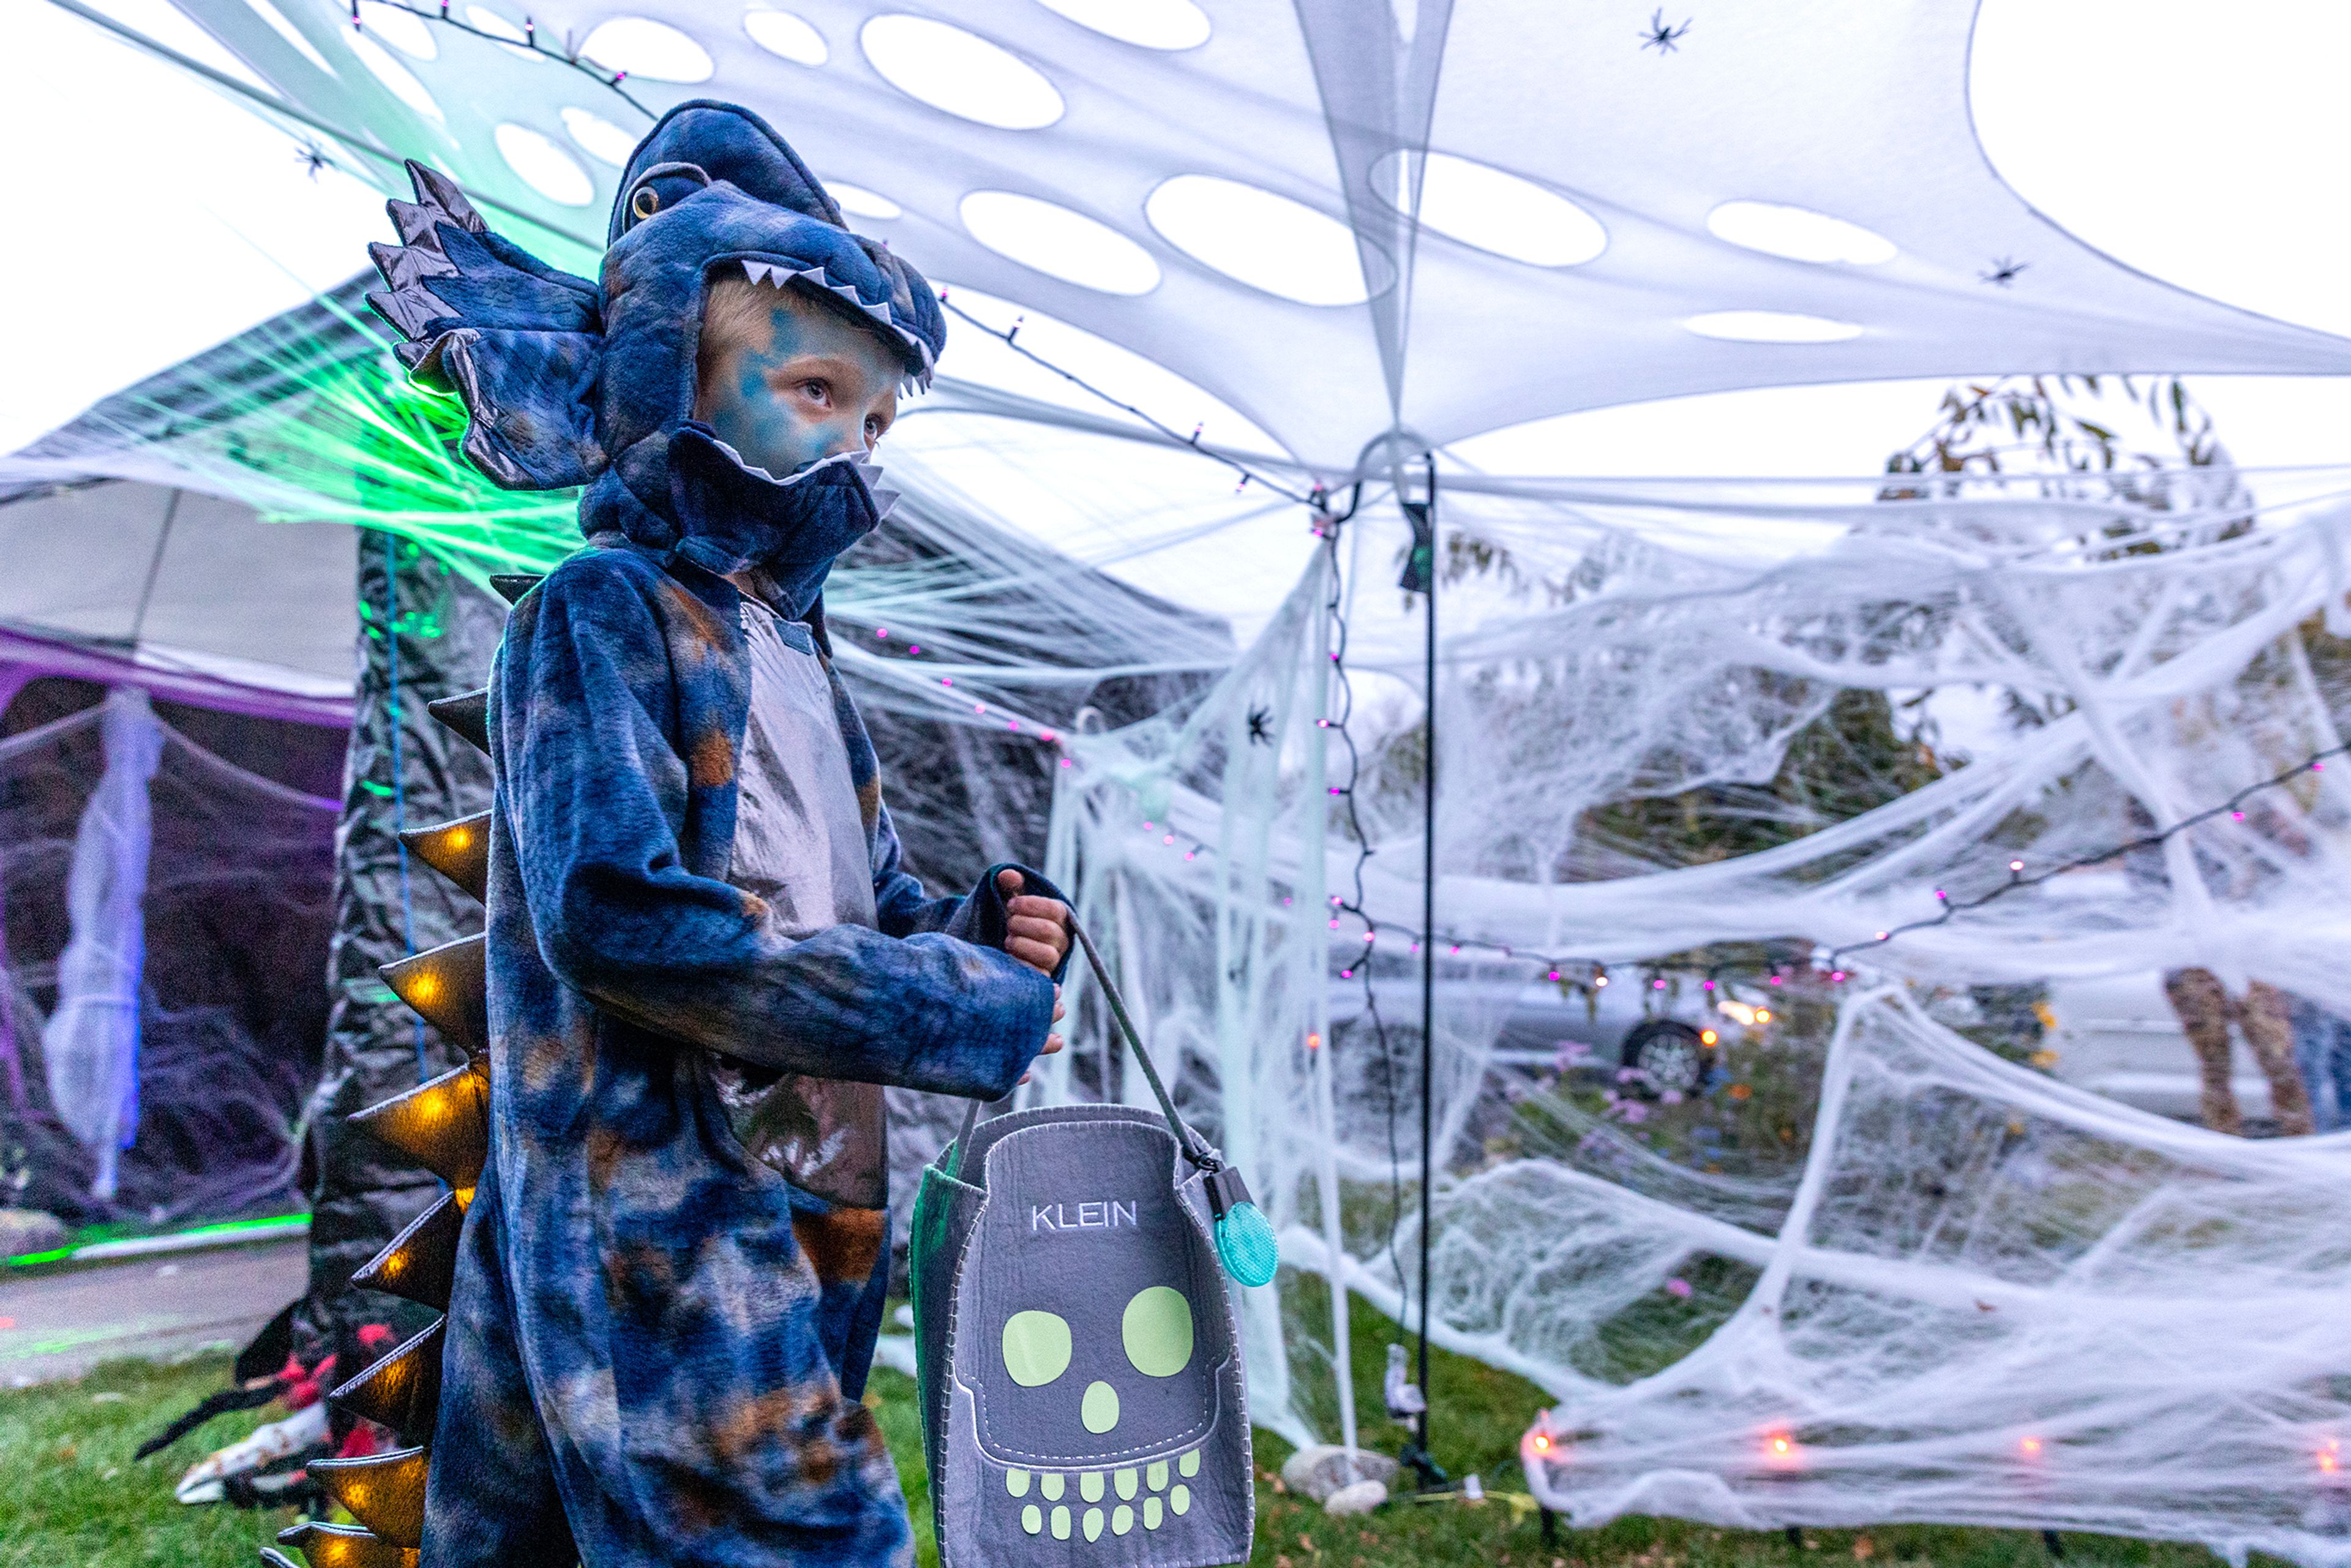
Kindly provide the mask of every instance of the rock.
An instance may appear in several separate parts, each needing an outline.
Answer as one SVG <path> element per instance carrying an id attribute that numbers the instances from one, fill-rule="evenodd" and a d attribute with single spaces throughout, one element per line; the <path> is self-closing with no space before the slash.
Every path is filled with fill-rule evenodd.
<path id="1" fill-rule="evenodd" d="M 36 1209 L 0 1208 L 0 1259 L 57 1249 L 67 1244 L 68 1231 L 62 1221 L 53 1215 Z"/>
<path id="2" fill-rule="evenodd" d="M 1383 1454 L 1330 1445 L 1314 1445 L 1295 1451 L 1282 1467 L 1281 1478 L 1288 1490 L 1322 1502 L 1343 1489 L 1371 1479 L 1384 1483 L 1397 1474 L 1397 1461 Z"/>
<path id="3" fill-rule="evenodd" d="M 1383 1505 L 1388 1499 L 1387 1483 L 1379 1479 L 1367 1479 L 1343 1487 L 1333 1492 L 1323 1502 L 1324 1512 L 1335 1517 L 1349 1517 L 1368 1514 Z"/>

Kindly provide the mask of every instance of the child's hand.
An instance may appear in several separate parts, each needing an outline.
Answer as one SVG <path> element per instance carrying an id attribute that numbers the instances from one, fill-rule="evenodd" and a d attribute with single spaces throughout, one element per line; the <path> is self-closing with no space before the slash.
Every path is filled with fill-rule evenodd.
<path id="1" fill-rule="evenodd" d="M 1025 881 L 1018 871 L 1008 869 L 998 873 L 998 886 L 1007 902 L 1008 925 L 1004 950 L 1015 958 L 1050 976 L 1060 967 L 1071 946 L 1069 907 L 1057 899 L 1020 894 Z"/>
<path id="2" fill-rule="evenodd" d="M 1045 1055 L 1058 1053 L 1063 1049 L 1064 1041 L 1060 1033 L 1050 1033 L 1039 1054 Z M 1056 1024 L 1064 1017 L 1065 1009 L 1061 999 L 1061 987 L 1055 985 L 1055 1001 L 1052 1018 Z M 1019 1082 L 1024 1084 L 1031 1081 L 1033 1073 L 1025 1071 Z"/>

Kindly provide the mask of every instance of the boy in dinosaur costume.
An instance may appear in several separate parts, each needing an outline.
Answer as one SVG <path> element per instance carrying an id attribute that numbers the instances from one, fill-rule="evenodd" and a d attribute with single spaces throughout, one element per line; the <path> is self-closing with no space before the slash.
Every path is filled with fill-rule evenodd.
<path id="1" fill-rule="evenodd" d="M 551 270 L 490 231 L 448 181 L 415 166 L 419 203 L 392 204 L 404 245 L 376 247 L 388 288 L 371 302 L 403 332 L 411 373 L 467 404 L 466 455 L 505 487 L 587 486 L 580 516 L 589 543 L 517 602 L 496 663 L 486 721 L 496 781 L 487 879 L 488 1155 L 463 1221 L 423 1511 L 423 1565 L 908 1563 L 911 1533 L 893 1466 L 862 1395 L 888 1270 L 881 1084 L 993 1099 L 1009 1091 L 1052 1039 L 1068 911 L 1033 872 L 997 867 L 967 898 L 927 900 L 901 859 L 867 735 L 831 663 L 820 593 L 831 563 L 889 508 L 867 458 L 903 384 L 926 382 L 945 334 L 936 297 L 912 267 L 845 229 L 839 209 L 772 129 L 743 109 L 695 101 L 664 117 L 623 171 L 600 286 Z"/>

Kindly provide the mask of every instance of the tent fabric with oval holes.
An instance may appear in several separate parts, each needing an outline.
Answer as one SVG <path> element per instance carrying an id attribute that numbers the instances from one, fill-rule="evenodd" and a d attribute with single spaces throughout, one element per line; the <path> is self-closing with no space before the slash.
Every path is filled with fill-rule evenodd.
<path id="1" fill-rule="evenodd" d="M 1432 444 L 1558 413 L 1729 388 L 2010 370 L 2345 372 L 2351 344 L 2187 294 L 2116 263 L 2043 218 L 1995 174 L 1970 126 L 1966 85 L 1975 7 L 1805 4 L 1716 9 L 1661 46 L 1623 8 L 1414 0 L 1366 16 L 1345 0 L 1273 5 L 1050 6 L 948 0 L 920 18 L 870 3 L 742 9 L 650 0 L 623 16 L 576 0 L 531 6 L 538 61 L 517 60 L 513 25 L 481 5 L 455 8 L 492 37 L 434 26 L 436 55 L 398 64 L 437 112 L 426 114 L 363 70 L 320 71 L 242 0 L 192 0 L 185 9 L 349 150 L 358 172 L 401 194 L 400 154 L 423 156 L 455 177 L 504 231 L 559 266 L 590 274 L 599 244 L 580 213 L 611 202 L 616 174 L 582 113 L 637 134 L 686 97 L 734 99 L 770 116 L 820 173 L 876 197 L 874 227 L 936 278 L 1005 298 L 1140 352 L 1238 411 L 1326 480 L 1351 475 L 1366 444 L 1395 428 Z M 1057 248 L 1051 273 L 998 250 L 966 203 L 980 193 L 1060 207 L 1063 229 L 1102 233 L 1091 281 L 1082 246 Z M 282 15 L 328 60 L 372 39 L 339 4 L 286 2 Z M 584 70 L 557 52 L 567 38 L 583 47 Z"/>

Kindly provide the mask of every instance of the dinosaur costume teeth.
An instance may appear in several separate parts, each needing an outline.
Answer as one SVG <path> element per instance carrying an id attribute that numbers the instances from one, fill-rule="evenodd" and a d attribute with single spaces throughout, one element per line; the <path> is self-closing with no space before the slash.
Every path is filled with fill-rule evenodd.
<path id="1" fill-rule="evenodd" d="M 923 368 L 908 377 L 904 386 L 928 390 L 934 359 L 927 342 L 898 321 L 889 302 L 867 302 L 853 285 L 836 281 L 820 267 L 797 269 L 747 256 L 740 264 L 747 278 L 753 283 L 782 288 L 796 281 L 832 294 L 878 325 L 890 330 L 910 353 L 919 358 Z"/>

